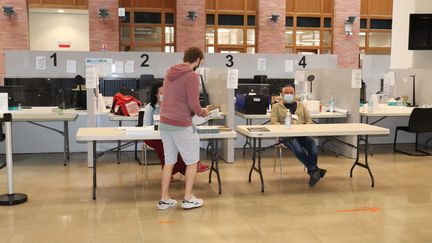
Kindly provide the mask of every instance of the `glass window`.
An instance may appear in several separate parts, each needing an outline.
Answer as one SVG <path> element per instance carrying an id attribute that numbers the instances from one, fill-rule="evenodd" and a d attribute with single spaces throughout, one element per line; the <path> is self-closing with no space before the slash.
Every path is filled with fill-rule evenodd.
<path id="1" fill-rule="evenodd" d="M 328 17 L 324 18 L 324 27 L 327 28 L 331 28 L 332 26 L 332 19 Z"/>
<path id="2" fill-rule="evenodd" d="M 320 18 L 318 17 L 297 17 L 297 27 L 308 27 L 319 28 L 320 26 Z"/>
<path id="3" fill-rule="evenodd" d="M 370 32 L 369 35 L 369 47 L 391 47 L 391 32 Z"/>
<path id="4" fill-rule="evenodd" d="M 365 47 L 366 45 L 366 32 L 361 32 L 359 33 L 360 39 L 360 47 Z"/>
<path id="5" fill-rule="evenodd" d="M 214 25 L 215 23 L 215 15 L 213 14 L 207 14 L 206 17 L 206 25 Z"/>
<path id="6" fill-rule="evenodd" d="M 361 19 L 360 22 L 360 28 L 363 29 L 367 29 L 367 19 Z"/>
<path id="7" fill-rule="evenodd" d="M 125 16 L 124 17 L 120 17 L 121 21 L 121 23 L 130 23 L 130 12 L 125 12 Z"/>
<path id="8" fill-rule="evenodd" d="M 121 26 L 121 42 L 126 43 L 124 42 L 129 42 L 130 40 L 130 26 L 128 25 L 124 25 L 126 26 Z"/>
<path id="9" fill-rule="evenodd" d="M 135 41 L 137 42 L 156 43 L 161 43 L 161 27 L 135 27 Z"/>
<path id="10" fill-rule="evenodd" d="M 247 47 L 247 53 L 252 54 L 256 53 L 255 52 L 255 48 L 253 47 Z"/>
<path id="11" fill-rule="evenodd" d="M 174 42 L 174 27 L 165 27 L 165 43 L 173 44 Z"/>
<path id="12" fill-rule="evenodd" d="M 255 26 L 255 16 L 253 15 L 248 15 L 247 18 L 247 25 L 250 26 Z"/>
<path id="13" fill-rule="evenodd" d="M 331 48 L 323 48 L 322 51 L 321 55 L 322 54 L 333 54 L 331 52 Z"/>
<path id="14" fill-rule="evenodd" d="M 215 36 L 214 32 L 214 28 L 206 28 L 206 44 L 214 44 L 214 36 Z"/>
<path id="15" fill-rule="evenodd" d="M 323 46 L 331 46 L 331 31 L 329 31 L 325 30 L 324 32 L 323 30 L 323 43 L 322 41 Z"/>
<path id="16" fill-rule="evenodd" d="M 285 35 L 286 45 L 290 45 L 289 46 L 293 45 L 293 31 L 294 30 L 288 29 L 285 31 Z"/>
<path id="17" fill-rule="evenodd" d="M 159 47 L 147 47 L 139 46 L 135 46 L 134 51 L 138 51 L 153 52 L 161 52 L 161 48 Z"/>
<path id="18" fill-rule="evenodd" d="M 225 28 L 219 28 L 218 31 L 218 44 L 242 44 L 244 43 L 243 38 L 243 29 Z"/>
<path id="19" fill-rule="evenodd" d="M 371 19 L 370 26 L 371 29 L 387 29 L 391 30 L 392 28 L 392 20 L 376 19 Z"/>
<path id="20" fill-rule="evenodd" d="M 166 13 L 165 16 L 165 24 L 174 24 L 174 14 L 172 13 Z"/>
<path id="21" fill-rule="evenodd" d="M 170 53 L 174 52 L 174 46 L 165 46 L 165 52 L 169 52 Z"/>
<path id="22" fill-rule="evenodd" d="M 247 29 L 247 44 L 250 45 L 255 45 L 255 29 Z"/>
<path id="23" fill-rule="evenodd" d="M 291 48 L 285 48 L 285 52 L 289 54 L 292 54 L 293 53 L 293 49 Z"/>
<path id="24" fill-rule="evenodd" d="M 156 24 L 161 24 L 161 13 L 154 13 L 140 12 L 136 12 L 134 13 L 135 23 Z"/>
<path id="25" fill-rule="evenodd" d="M 242 15 L 218 15 L 218 25 L 233 26 L 243 26 L 244 24 L 244 16 Z"/>
<path id="26" fill-rule="evenodd" d="M 214 53 L 214 46 L 208 46 L 207 49 L 207 53 Z"/>
<path id="27" fill-rule="evenodd" d="M 320 44 L 320 31 L 316 30 L 298 30 L 296 33 L 296 45 L 299 46 L 319 46 Z"/>
<path id="28" fill-rule="evenodd" d="M 293 17 L 288 17 L 290 16 L 286 17 L 286 22 L 285 20 L 286 24 L 285 22 L 286 27 L 293 27 Z"/>

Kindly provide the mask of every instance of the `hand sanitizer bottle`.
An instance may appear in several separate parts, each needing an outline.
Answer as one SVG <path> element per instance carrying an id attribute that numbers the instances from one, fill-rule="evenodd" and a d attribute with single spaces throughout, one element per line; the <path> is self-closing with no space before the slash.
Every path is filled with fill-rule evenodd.
<path id="1" fill-rule="evenodd" d="M 329 102 L 329 112 L 334 112 L 335 100 L 333 92 L 332 91 L 331 96 Z"/>
<path id="2" fill-rule="evenodd" d="M 289 109 L 287 109 L 287 111 L 285 121 L 285 127 L 289 129 L 291 126 L 291 121 L 292 117 L 291 113 Z"/>

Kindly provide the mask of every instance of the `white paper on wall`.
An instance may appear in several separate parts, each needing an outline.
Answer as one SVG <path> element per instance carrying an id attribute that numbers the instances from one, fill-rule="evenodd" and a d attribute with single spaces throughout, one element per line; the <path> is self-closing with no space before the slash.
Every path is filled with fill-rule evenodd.
<path id="1" fill-rule="evenodd" d="M 362 74 L 360 69 L 354 69 L 353 68 L 352 73 L 351 88 L 361 88 L 361 80 Z"/>
<path id="2" fill-rule="evenodd" d="M 292 73 L 294 70 L 294 61 L 292 60 L 285 60 L 285 72 Z"/>
<path id="3" fill-rule="evenodd" d="M 89 64 L 91 65 L 86 65 L 86 89 L 90 89 L 95 88 L 97 87 L 98 75 L 98 70 L 96 64 Z"/>
<path id="4" fill-rule="evenodd" d="M 36 70 L 45 70 L 46 68 L 46 57 L 44 56 L 36 56 Z"/>
<path id="5" fill-rule="evenodd" d="M 238 69 L 228 69 L 227 85 L 227 89 L 237 89 L 238 87 L 238 82 L 239 74 Z"/>
<path id="6" fill-rule="evenodd" d="M 295 74 L 295 79 L 294 81 L 295 85 L 299 84 L 300 82 L 304 82 L 305 80 L 305 71 L 304 71 L 298 70 L 300 71 L 296 71 Z"/>
<path id="7" fill-rule="evenodd" d="M 127 60 L 125 63 L 125 73 L 133 73 L 134 71 L 134 61 L 132 60 Z"/>
<path id="8" fill-rule="evenodd" d="M 3 112 L 7 112 L 8 110 L 8 93 L 0 93 L 0 111 Z"/>
<path id="9" fill-rule="evenodd" d="M 120 74 L 124 73 L 124 62 L 122 61 L 115 61 L 114 63 L 115 69 L 114 73 L 116 73 Z"/>
<path id="10" fill-rule="evenodd" d="M 266 58 L 258 58 L 257 61 L 257 70 L 260 71 L 266 71 Z"/>
<path id="11" fill-rule="evenodd" d="M 76 60 L 67 60 L 66 63 L 66 72 L 69 73 L 76 73 Z"/>
<path id="12" fill-rule="evenodd" d="M 388 75 L 389 75 L 389 84 L 390 86 L 394 86 L 395 84 L 395 73 L 392 71 L 390 71 Z"/>

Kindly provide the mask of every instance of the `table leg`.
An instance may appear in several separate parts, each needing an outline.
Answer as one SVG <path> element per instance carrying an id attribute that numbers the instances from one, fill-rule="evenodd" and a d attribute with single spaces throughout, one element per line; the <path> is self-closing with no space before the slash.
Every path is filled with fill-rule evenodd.
<path id="1" fill-rule="evenodd" d="M 243 156 L 245 156 L 245 151 L 247 146 L 249 146 L 249 148 L 253 147 L 251 145 L 251 138 L 250 138 L 246 136 L 246 141 L 243 147 Z M 252 125 L 252 119 L 246 119 L 246 125 Z"/>
<path id="2" fill-rule="evenodd" d="M 351 178 L 353 174 L 353 170 L 355 166 L 359 166 L 364 168 L 367 169 L 371 179 L 371 187 L 374 187 L 374 177 L 371 171 L 368 161 L 368 152 L 369 154 L 367 143 L 368 145 L 368 135 L 365 136 L 365 138 L 361 138 L 361 135 L 358 135 L 357 138 L 357 149 L 356 160 L 351 168 L 350 172 L 350 176 Z M 360 158 L 359 146 L 361 141 L 364 141 L 365 143 L 365 159 L 364 164 L 359 162 Z"/>
<path id="3" fill-rule="evenodd" d="M 250 170 L 249 175 L 248 181 L 251 182 L 251 179 L 252 173 L 255 167 L 256 159 L 256 138 L 253 138 L 253 142 L 252 159 L 252 165 Z"/>
<path id="4" fill-rule="evenodd" d="M 257 172 L 259 173 L 261 182 L 261 192 L 264 192 L 264 182 L 262 170 L 261 163 L 261 138 L 259 138 L 258 141 L 258 170 Z"/>
<path id="5" fill-rule="evenodd" d="M 97 183 L 96 172 L 97 156 L 96 145 L 96 141 L 93 141 L 93 200 L 96 200 L 96 191 Z"/>
<path id="6" fill-rule="evenodd" d="M 223 193 L 222 192 L 222 189 L 220 175 L 219 167 L 218 166 L 219 162 L 217 153 L 218 149 L 218 143 L 216 139 L 215 139 L 210 140 L 210 141 L 212 148 L 212 158 L 210 171 L 209 176 L 209 183 L 211 183 L 212 172 L 214 171 L 216 174 L 218 182 L 218 186 L 219 194 Z"/>
<path id="7" fill-rule="evenodd" d="M 68 165 L 67 164 L 67 162 L 70 158 L 70 153 L 69 140 L 69 136 L 68 121 L 64 121 L 64 129 L 63 133 L 64 139 L 64 166 Z"/>
<path id="8" fill-rule="evenodd" d="M 121 142 L 122 141 L 118 140 L 117 153 L 117 164 L 120 164 L 121 156 Z M 122 125 L 122 121 L 119 121 L 119 127 L 123 126 Z"/>

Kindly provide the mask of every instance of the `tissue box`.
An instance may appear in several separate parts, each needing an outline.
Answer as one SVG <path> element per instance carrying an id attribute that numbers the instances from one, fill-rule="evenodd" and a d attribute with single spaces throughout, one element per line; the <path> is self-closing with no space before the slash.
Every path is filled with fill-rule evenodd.
<path id="1" fill-rule="evenodd" d="M 309 110 L 310 114 L 315 114 L 320 113 L 320 101 L 316 100 L 307 100 L 309 101 L 304 101 L 304 104 L 308 110 Z"/>

